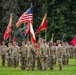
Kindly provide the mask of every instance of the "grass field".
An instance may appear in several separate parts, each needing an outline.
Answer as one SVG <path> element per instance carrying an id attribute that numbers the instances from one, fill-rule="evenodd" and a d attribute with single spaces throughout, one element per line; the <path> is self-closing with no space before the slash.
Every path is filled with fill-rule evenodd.
<path id="1" fill-rule="evenodd" d="M 0 62 L 0 75 L 76 75 L 76 60 L 74 59 L 70 59 L 69 65 L 67 66 L 63 66 L 63 70 L 61 71 L 60 72 L 57 64 L 52 72 L 50 69 L 49 69 L 45 71 L 38 71 L 36 68 L 35 71 L 28 71 L 24 70 L 24 71 L 20 69 L 20 66 L 19 66 L 16 68 L 10 67 L 10 68 L 6 66 L 4 67 L 1 66 L 1 59 Z"/>

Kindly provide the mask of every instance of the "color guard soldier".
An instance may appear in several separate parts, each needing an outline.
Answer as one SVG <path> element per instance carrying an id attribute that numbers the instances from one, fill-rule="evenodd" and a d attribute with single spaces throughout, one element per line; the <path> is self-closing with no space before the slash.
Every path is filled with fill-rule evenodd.
<path id="1" fill-rule="evenodd" d="M 2 66 L 5 66 L 5 62 L 6 56 L 7 46 L 6 46 L 4 41 L 2 41 L 1 52 L 2 64 Z"/>
<path id="2" fill-rule="evenodd" d="M 26 65 L 27 59 L 26 60 L 27 56 L 27 45 L 25 45 L 25 42 L 22 42 L 21 51 L 21 68 L 22 70 L 26 69 Z"/>

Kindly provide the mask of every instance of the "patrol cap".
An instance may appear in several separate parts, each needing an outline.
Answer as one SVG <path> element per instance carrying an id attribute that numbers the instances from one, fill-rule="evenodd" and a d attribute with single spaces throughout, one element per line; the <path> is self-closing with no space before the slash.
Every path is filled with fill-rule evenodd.
<path id="1" fill-rule="evenodd" d="M 51 42 L 50 40 L 49 44 L 53 44 L 52 40 Z"/>
<path id="2" fill-rule="evenodd" d="M 2 44 L 5 44 L 5 41 L 2 41 Z"/>
<path id="3" fill-rule="evenodd" d="M 43 42 L 46 43 L 46 41 L 47 40 L 43 39 Z"/>
<path id="4" fill-rule="evenodd" d="M 25 44 L 25 41 L 22 41 L 23 44 Z"/>
<path id="5" fill-rule="evenodd" d="M 27 41 L 28 46 L 30 43 L 30 41 Z"/>
<path id="6" fill-rule="evenodd" d="M 55 41 L 58 42 L 62 42 L 59 40 Z"/>

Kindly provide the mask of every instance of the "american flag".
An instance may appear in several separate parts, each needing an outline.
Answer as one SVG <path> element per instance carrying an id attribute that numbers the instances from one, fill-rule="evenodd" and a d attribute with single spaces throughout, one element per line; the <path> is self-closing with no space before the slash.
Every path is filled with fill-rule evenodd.
<path id="1" fill-rule="evenodd" d="M 30 8 L 25 11 L 21 16 L 16 24 L 16 27 L 19 27 L 22 23 L 27 22 L 31 22 L 33 17 L 32 10 L 31 6 Z"/>

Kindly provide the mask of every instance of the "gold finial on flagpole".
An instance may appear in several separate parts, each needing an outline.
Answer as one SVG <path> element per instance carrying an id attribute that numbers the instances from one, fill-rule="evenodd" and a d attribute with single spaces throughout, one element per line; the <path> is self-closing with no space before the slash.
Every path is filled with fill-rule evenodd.
<path id="1" fill-rule="evenodd" d="M 33 4 L 31 2 L 31 7 L 33 7 Z"/>

